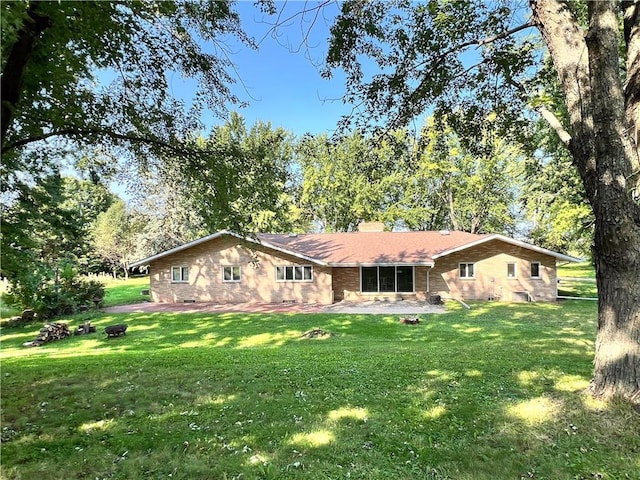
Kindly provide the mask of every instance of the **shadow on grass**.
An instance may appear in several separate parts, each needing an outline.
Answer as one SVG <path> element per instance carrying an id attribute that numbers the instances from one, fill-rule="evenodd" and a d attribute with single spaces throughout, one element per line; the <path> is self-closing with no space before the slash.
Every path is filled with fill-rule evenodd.
<path id="1" fill-rule="evenodd" d="M 528 367 L 509 357 L 508 364 L 479 369 L 470 358 L 454 361 L 443 352 L 427 357 L 417 344 L 387 354 L 351 347 L 331 356 L 325 349 L 326 342 L 315 342 L 307 349 L 201 349 L 195 353 L 184 349 L 169 358 L 160 354 L 140 357 L 125 353 L 116 365 L 107 359 L 87 358 L 83 369 L 72 369 L 73 359 L 60 359 L 61 372 L 10 371 L 3 424 L 15 433 L 3 446 L 3 463 L 16 477 L 31 478 L 54 465 L 66 476 L 141 478 L 171 476 L 175 478 L 321 478 L 452 478 L 461 479 L 520 478 L 633 478 L 640 448 L 637 414 L 622 404 L 609 407 L 592 402 L 578 393 L 585 386 L 586 376 L 568 374 L 554 367 Z M 491 351 L 476 359 L 488 366 Z"/>
<path id="2" fill-rule="evenodd" d="M 596 310 L 578 303 L 559 305 L 475 305 L 472 311 L 456 310 L 444 315 L 422 316 L 420 325 L 403 325 L 393 316 L 309 315 L 179 315 L 151 314 L 95 316 L 93 320 L 100 330 L 112 322 L 130 325 L 126 337 L 107 339 L 101 334 L 71 339 L 37 349 L 20 349 L 22 330 L 2 331 L 3 381 L 3 463 L 9 478 L 35 478 L 49 472 L 48 478 L 330 478 L 467 479 L 520 478 L 631 478 L 640 466 L 640 424 L 638 414 L 625 405 L 601 405 L 580 394 L 590 378 Z M 326 340 L 301 339 L 302 332 L 317 327 L 337 334 Z"/>

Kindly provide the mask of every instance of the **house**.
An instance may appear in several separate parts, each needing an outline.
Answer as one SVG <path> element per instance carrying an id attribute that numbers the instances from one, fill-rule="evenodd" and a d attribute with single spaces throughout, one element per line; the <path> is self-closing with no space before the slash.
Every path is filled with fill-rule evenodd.
<path id="1" fill-rule="evenodd" d="M 557 261 L 574 262 L 579 259 L 522 242 L 502 235 L 492 234 L 479 235 L 456 231 L 390 232 L 377 231 L 313 234 L 259 234 L 246 238 L 229 231 L 221 231 L 136 262 L 132 266 L 150 266 L 151 299 L 155 302 L 203 302 L 226 303 L 261 302 L 273 303 L 292 302 L 327 304 L 343 300 L 356 301 L 379 299 L 408 299 L 427 300 L 431 295 L 468 300 L 522 300 L 545 301 L 553 300 L 557 297 L 556 265 Z"/>

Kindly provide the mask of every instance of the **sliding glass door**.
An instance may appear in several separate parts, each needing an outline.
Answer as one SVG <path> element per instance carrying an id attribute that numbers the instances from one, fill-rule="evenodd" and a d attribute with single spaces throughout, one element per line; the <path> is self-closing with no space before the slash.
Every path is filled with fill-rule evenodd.
<path id="1" fill-rule="evenodd" d="M 410 293 L 414 292 L 414 267 L 410 266 L 382 266 L 378 267 L 361 267 L 361 292 L 384 293 Z"/>

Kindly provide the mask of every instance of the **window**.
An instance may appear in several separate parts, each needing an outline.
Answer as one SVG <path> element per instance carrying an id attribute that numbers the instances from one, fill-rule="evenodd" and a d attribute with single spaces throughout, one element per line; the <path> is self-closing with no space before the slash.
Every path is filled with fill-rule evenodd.
<path id="1" fill-rule="evenodd" d="M 171 269 L 171 279 L 172 283 L 187 283 L 189 280 L 189 267 L 185 266 L 172 266 Z"/>
<path id="2" fill-rule="evenodd" d="M 223 266 L 223 282 L 241 282 L 241 266 Z"/>
<path id="3" fill-rule="evenodd" d="M 361 267 L 361 291 L 373 293 L 382 292 L 414 292 L 414 267 L 410 266 L 382 266 L 378 267 Z"/>
<path id="4" fill-rule="evenodd" d="M 460 263 L 459 266 L 459 274 L 460 278 L 475 278 L 475 274 L 474 263 Z"/>
<path id="5" fill-rule="evenodd" d="M 531 262 L 530 266 L 531 278 L 541 278 L 540 266 L 540 262 Z"/>
<path id="6" fill-rule="evenodd" d="M 276 266 L 276 281 L 281 281 L 308 282 L 313 280 L 313 271 L 312 266 Z"/>
<path id="7" fill-rule="evenodd" d="M 362 292 L 378 292 L 378 267 L 362 267 L 361 272 L 361 288 Z"/>
<path id="8" fill-rule="evenodd" d="M 396 270 L 397 284 L 397 292 L 414 292 L 414 267 L 399 266 Z"/>
<path id="9" fill-rule="evenodd" d="M 507 278 L 516 278 L 516 264 L 514 263 L 508 263 L 507 266 Z"/>

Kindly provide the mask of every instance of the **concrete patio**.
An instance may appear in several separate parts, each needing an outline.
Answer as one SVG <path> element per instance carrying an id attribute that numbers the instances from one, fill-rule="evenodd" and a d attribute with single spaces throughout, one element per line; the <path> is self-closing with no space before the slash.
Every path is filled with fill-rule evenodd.
<path id="1" fill-rule="evenodd" d="M 205 312 L 210 313 L 329 313 L 352 314 L 436 314 L 445 312 L 444 306 L 431 305 L 426 302 L 407 300 L 398 301 L 371 301 L 354 303 L 350 302 L 341 302 L 330 305 L 292 303 L 273 304 L 269 303 L 253 303 L 223 304 L 201 303 L 154 303 L 148 302 L 104 308 L 103 311 L 110 313 L 197 313 Z"/>

